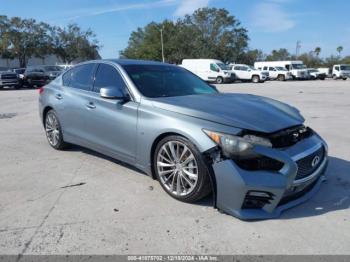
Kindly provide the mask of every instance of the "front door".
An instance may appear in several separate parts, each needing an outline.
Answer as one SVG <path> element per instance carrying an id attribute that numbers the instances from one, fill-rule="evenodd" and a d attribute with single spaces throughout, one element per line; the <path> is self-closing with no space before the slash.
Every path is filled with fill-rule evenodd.
<path id="1" fill-rule="evenodd" d="M 92 91 L 88 98 L 89 110 L 88 108 L 87 130 L 90 136 L 90 140 L 94 147 L 98 150 L 113 156 L 117 156 L 119 159 L 127 162 L 134 161 L 136 152 L 136 142 L 137 112 L 139 104 L 133 101 L 126 101 L 115 99 L 108 99 L 100 97 L 100 88 L 117 88 L 122 89 L 126 93 L 128 92 L 127 87 L 118 70 L 112 65 L 101 63 L 96 70 L 93 92 Z"/>

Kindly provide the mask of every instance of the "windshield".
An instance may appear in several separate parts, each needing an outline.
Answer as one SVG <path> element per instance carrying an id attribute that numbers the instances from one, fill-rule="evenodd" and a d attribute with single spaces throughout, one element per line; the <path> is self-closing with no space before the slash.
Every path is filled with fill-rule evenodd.
<path id="1" fill-rule="evenodd" d="M 350 65 L 343 65 L 339 67 L 341 68 L 339 69 L 344 70 L 349 70 L 350 72 Z"/>
<path id="2" fill-rule="evenodd" d="M 252 66 L 248 66 L 248 68 L 252 70 L 257 70 Z"/>
<path id="3" fill-rule="evenodd" d="M 301 64 L 292 64 L 292 68 L 295 69 L 305 69 L 305 65 Z"/>
<path id="4" fill-rule="evenodd" d="M 275 66 L 276 70 L 281 71 L 287 71 L 287 69 L 283 67 L 276 67 Z"/>
<path id="5" fill-rule="evenodd" d="M 62 68 L 58 66 L 44 66 L 45 71 L 62 71 Z"/>
<path id="6" fill-rule="evenodd" d="M 230 67 L 229 66 L 222 63 L 217 63 L 217 64 L 220 68 L 222 70 L 230 70 Z"/>
<path id="7" fill-rule="evenodd" d="M 200 94 L 211 94 L 218 92 L 212 87 L 198 77 L 184 69 L 176 66 L 160 65 L 125 65 L 123 67 L 142 95 L 153 98 L 158 97 L 180 96 Z"/>

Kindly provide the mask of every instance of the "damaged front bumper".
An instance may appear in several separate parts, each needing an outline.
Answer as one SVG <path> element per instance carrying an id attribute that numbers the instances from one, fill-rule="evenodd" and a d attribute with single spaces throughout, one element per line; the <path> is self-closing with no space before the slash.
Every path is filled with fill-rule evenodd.
<path id="1" fill-rule="evenodd" d="M 280 161 L 285 165 L 278 171 L 267 171 L 263 170 L 255 171 L 248 171 L 241 168 L 232 160 L 223 160 L 213 164 L 213 169 L 216 182 L 216 207 L 226 213 L 244 220 L 263 219 L 278 217 L 282 211 L 304 202 L 317 192 L 321 182 L 324 180 L 324 174 L 327 167 L 327 153 L 328 149 L 324 140 L 316 134 L 303 140 L 292 146 L 285 149 L 277 149 L 260 146 L 255 146 L 255 151 L 261 155 Z"/>

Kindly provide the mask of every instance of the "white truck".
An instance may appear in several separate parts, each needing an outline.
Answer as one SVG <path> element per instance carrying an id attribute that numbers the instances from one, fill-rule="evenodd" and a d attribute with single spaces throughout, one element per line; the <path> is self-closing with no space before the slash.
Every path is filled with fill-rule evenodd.
<path id="1" fill-rule="evenodd" d="M 234 73 L 237 80 L 247 81 L 251 81 L 254 83 L 264 82 L 264 81 L 268 80 L 269 74 L 268 76 L 268 72 L 264 72 L 257 70 L 251 66 L 244 64 L 229 64 L 230 71 Z"/>
<path id="2" fill-rule="evenodd" d="M 262 68 L 266 66 L 278 67 L 282 67 L 287 69 L 291 74 L 293 79 L 308 79 L 309 77 L 308 72 L 305 65 L 304 65 L 302 61 L 297 60 L 295 61 L 272 61 L 256 62 L 255 65 L 256 68 Z"/>
<path id="3" fill-rule="evenodd" d="M 274 80 L 284 81 L 292 79 L 292 75 L 285 67 L 277 66 L 271 66 L 261 65 L 260 62 L 255 62 L 254 67 L 258 69 L 258 70 L 265 71 L 269 73 L 269 79 Z"/>
<path id="4" fill-rule="evenodd" d="M 325 74 L 327 78 L 328 77 L 332 77 L 332 71 L 331 69 L 327 67 L 322 67 L 324 68 L 317 68 L 318 71 Z"/>
<path id="5" fill-rule="evenodd" d="M 180 66 L 190 71 L 198 76 L 202 79 L 208 82 L 214 82 L 220 84 L 227 82 L 233 82 L 235 78 L 233 74 L 232 74 L 227 66 L 222 61 L 213 59 L 184 59 Z"/>
<path id="6" fill-rule="evenodd" d="M 350 78 L 350 65 L 342 64 L 338 64 L 340 65 L 335 65 L 333 66 L 332 75 L 333 79 L 340 79 L 347 80 L 345 79 Z"/>

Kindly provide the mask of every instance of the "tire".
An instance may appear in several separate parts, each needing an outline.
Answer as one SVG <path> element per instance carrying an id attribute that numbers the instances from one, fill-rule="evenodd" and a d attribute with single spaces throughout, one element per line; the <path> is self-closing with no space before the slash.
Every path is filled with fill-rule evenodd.
<path id="1" fill-rule="evenodd" d="M 19 85 L 15 85 L 14 88 L 16 90 L 20 89 L 22 87 Z"/>
<path id="2" fill-rule="evenodd" d="M 68 147 L 68 144 L 63 140 L 63 136 L 61 126 L 57 115 L 55 111 L 54 110 L 50 110 L 46 113 L 44 123 L 45 131 L 48 142 L 50 146 L 57 150 L 62 150 Z"/>
<path id="3" fill-rule="evenodd" d="M 259 83 L 260 81 L 260 77 L 258 75 L 254 75 L 253 77 L 252 75 L 252 82 L 255 83 Z"/>
<path id="4" fill-rule="evenodd" d="M 342 78 L 344 81 L 348 79 L 346 78 Z"/>
<path id="5" fill-rule="evenodd" d="M 278 75 L 278 78 L 276 78 L 280 81 L 285 81 L 285 76 L 283 75 Z"/>
<path id="6" fill-rule="evenodd" d="M 332 78 L 334 79 L 332 80 L 337 80 L 337 76 L 335 75 L 334 74 Z"/>
<path id="7" fill-rule="evenodd" d="M 207 167 L 202 158 L 202 156 L 194 144 L 193 144 L 187 139 L 181 136 L 174 135 L 166 137 L 159 142 L 156 147 L 153 158 L 153 166 L 157 179 L 164 190 L 172 197 L 180 201 L 191 203 L 198 201 L 208 195 L 211 191 L 211 185 Z M 175 155 L 176 158 L 172 157 Z"/>
<path id="8" fill-rule="evenodd" d="M 225 81 L 224 80 L 223 78 L 219 76 L 219 77 L 216 78 L 216 82 L 217 84 L 221 84 Z"/>

